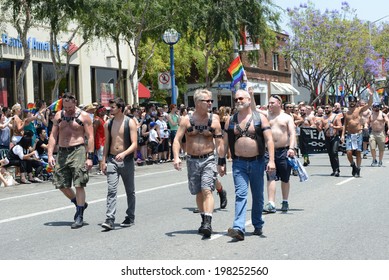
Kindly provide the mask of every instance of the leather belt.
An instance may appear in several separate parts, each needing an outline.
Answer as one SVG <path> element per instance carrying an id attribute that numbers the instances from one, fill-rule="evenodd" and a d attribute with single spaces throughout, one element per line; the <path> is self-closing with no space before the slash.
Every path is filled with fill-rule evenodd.
<path id="1" fill-rule="evenodd" d="M 201 155 L 187 155 L 188 158 L 197 159 L 204 159 L 214 155 L 214 153 L 212 152 L 207 154 Z"/>
<path id="2" fill-rule="evenodd" d="M 78 145 L 66 147 L 59 147 L 59 150 L 62 151 L 73 151 L 81 147 L 82 146 L 84 146 L 84 144 L 80 144 Z"/>

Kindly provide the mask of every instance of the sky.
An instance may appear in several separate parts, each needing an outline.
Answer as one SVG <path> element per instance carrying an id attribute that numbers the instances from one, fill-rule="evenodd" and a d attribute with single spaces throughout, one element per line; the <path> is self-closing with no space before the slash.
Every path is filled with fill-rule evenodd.
<path id="1" fill-rule="evenodd" d="M 321 10 L 323 13 L 327 8 L 331 10 L 335 9 L 340 11 L 342 2 L 347 2 L 351 8 L 356 10 L 357 17 L 362 20 L 373 22 L 383 17 L 388 16 L 388 17 L 382 20 L 384 23 L 385 21 L 389 22 L 389 6 L 386 0 L 325 0 L 311 0 L 312 3 L 314 3 L 315 8 Z M 302 3 L 307 3 L 309 0 L 273 0 L 273 3 L 279 6 L 283 9 L 298 7 Z M 283 22 L 279 24 L 284 30 L 288 31 L 286 25 L 288 21 L 286 15 L 282 15 Z"/>

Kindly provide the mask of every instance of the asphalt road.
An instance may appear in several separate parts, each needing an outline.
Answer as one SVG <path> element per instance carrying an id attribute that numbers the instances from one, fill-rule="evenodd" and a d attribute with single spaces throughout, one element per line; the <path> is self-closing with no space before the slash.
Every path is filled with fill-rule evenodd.
<path id="1" fill-rule="evenodd" d="M 195 203 L 188 190 L 185 165 L 181 172 L 174 170 L 172 163 L 136 168 L 136 217 L 135 226 L 121 229 L 118 224 L 124 219 L 126 203 L 123 186 L 119 191 L 116 230 L 106 232 L 100 227 L 105 218 L 106 186 L 105 176 L 92 175 L 86 190 L 89 206 L 85 213 L 85 227 L 76 230 L 70 229 L 75 208 L 50 182 L 38 184 L 22 185 L 0 189 L 0 260 L 290 260 L 389 260 L 389 191 L 388 184 L 389 158 L 386 151 L 383 167 L 370 167 L 371 158 L 362 161 L 361 178 L 353 178 L 345 156 L 341 156 L 341 174 L 339 178 L 331 177 L 328 157 L 324 155 L 311 155 L 311 164 L 307 168 L 310 177 L 308 182 L 300 183 L 297 177 L 291 177 L 290 209 L 287 214 L 278 213 L 265 215 L 264 235 L 260 237 L 252 235 L 253 228 L 250 222 L 250 206 L 247 215 L 247 235 L 243 242 L 233 242 L 225 233 L 232 224 L 234 215 L 234 189 L 231 173 L 220 179 L 228 193 L 228 207 L 222 211 L 219 207 L 219 197 L 215 195 L 216 208 L 213 217 L 214 233 L 210 239 L 204 239 L 196 233 L 200 223 L 199 214 L 192 213 Z M 278 183 L 277 198 L 281 203 L 281 191 Z M 229 162 L 228 171 L 232 170 Z"/>

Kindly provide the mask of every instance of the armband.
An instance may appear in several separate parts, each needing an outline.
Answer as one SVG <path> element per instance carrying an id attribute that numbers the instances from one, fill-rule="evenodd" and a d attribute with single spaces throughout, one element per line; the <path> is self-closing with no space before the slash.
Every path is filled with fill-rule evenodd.
<path id="1" fill-rule="evenodd" d="M 267 129 L 271 129 L 271 127 L 270 126 L 267 126 L 263 128 L 262 127 L 262 131 L 269 130 Z"/>
<path id="2" fill-rule="evenodd" d="M 226 164 L 226 158 L 218 158 L 218 165 L 221 165 L 219 166 L 224 165 Z"/>
<path id="3" fill-rule="evenodd" d="M 92 152 L 88 152 L 87 155 L 87 159 L 89 160 L 93 160 L 94 156 L 94 153 Z"/>
<path id="4" fill-rule="evenodd" d="M 218 135 L 213 135 L 213 138 L 223 138 L 223 134 L 216 134 Z"/>

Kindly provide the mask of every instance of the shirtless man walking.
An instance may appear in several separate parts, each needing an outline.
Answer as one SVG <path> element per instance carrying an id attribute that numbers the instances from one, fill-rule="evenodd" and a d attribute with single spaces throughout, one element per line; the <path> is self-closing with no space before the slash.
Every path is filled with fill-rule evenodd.
<path id="1" fill-rule="evenodd" d="M 185 134 L 186 139 L 187 155 L 187 166 L 189 190 L 192 195 L 196 195 L 196 203 L 201 215 L 202 220 L 201 225 L 198 231 L 206 238 L 210 237 L 212 233 L 212 228 L 211 224 L 214 205 L 213 191 L 215 190 L 215 182 L 217 177 L 216 166 L 216 159 L 214 154 L 215 146 L 218 156 L 224 156 L 224 150 L 221 127 L 218 115 L 208 113 L 211 109 L 213 101 L 211 92 L 205 89 L 197 89 L 194 95 L 195 111 L 191 114 L 186 116 L 181 119 L 173 145 L 174 163 L 174 168 L 181 171 L 181 160 L 179 156 L 182 138 Z M 226 163 L 225 158 L 218 157 L 218 169 L 220 176 L 224 175 L 222 168 Z"/>
<path id="2" fill-rule="evenodd" d="M 382 165 L 382 161 L 385 149 L 385 140 L 386 136 L 385 131 L 385 124 L 389 125 L 389 119 L 387 115 L 383 113 L 380 109 L 380 103 L 374 103 L 372 113 L 369 118 L 368 123 L 371 130 L 369 141 L 371 152 L 372 158 L 373 158 L 371 166 L 375 167 L 379 166 L 380 168 Z M 379 150 L 378 163 L 377 160 L 376 151 L 377 145 Z M 389 129 L 388 132 L 389 134 Z"/>
<path id="3" fill-rule="evenodd" d="M 125 188 L 127 199 L 127 207 L 125 220 L 119 225 L 122 227 L 129 227 L 134 225 L 135 217 L 135 195 L 134 172 L 134 153 L 137 149 L 137 126 L 134 119 L 124 115 L 125 103 L 122 98 L 117 98 L 109 100 L 111 110 L 110 112 L 113 118 L 106 122 L 104 126 L 105 142 L 103 151 L 102 166 L 103 173 L 107 175 L 108 192 L 107 197 L 106 222 L 102 223 L 102 227 L 107 230 L 113 230 L 116 212 L 117 196 L 117 190 L 119 182 L 119 176 L 121 177 Z"/>
<path id="4" fill-rule="evenodd" d="M 333 113 L 333 109 L 331 104 L 326 104 L 324 110 L 325 114 L 317 124 L 317 128 L 319 131 L 324 130 L 325 138 L 325 143 L 328 155 L 331 163 L 332 171 L 331 176 L 339 177 L 340 172 L 339 163 L 338 150 L 340 142 L 340 138 L 338 132 L 342 130 L 343 127 L 340 118 L 338 118 L 337 114 Z"/>
<path id="5" fill-rule="evenodd" d="M 276 95 L 272 95 L 269 100 L 268 119 L 271 127 L 272 137 L 274 142 L 276 171 L 267 171 L 267 183 L 268 203 L 264 206 L 264 211 L 270 213 L 275 213 L 276 211 L 275 203 L 276 187 L 276 181 L 281 179 L 282 203 L 281 212 L 287 212 L 289 208 L 288 198 L 289 196 L 290 184 L 289 180 L 291 171 L 291 167 L 288 163 L 287 157 L 295 157 L 295 149 L 294 151 L 296 137 L 295 136 L 295 126 L 293 118 L 289 115 L 283 112 L 282 111 L 282 100 L 280 96 Z M 264 155 L 267 159 L 271 158 L 268 153 Z"/>
<path id="6" fill-rule="evenodd" d="M 349 105 L 348 111 L 344 115 L 344 124 L 342 132 L 341 141 L 342 142 L 346 141 L 346 148 L 348 161 L 349 161 L 352 168 L 352 176 L 359 177 L 360 175 L 360 168 L 362 159 L 361 156 L 363 136 L 362 134 L 363 126 L 361 122 L 362 116 L 365 111 L 369 109 L 372 104 L 373 100 L 373 93 L 371 89 L 369 89 L 369 98 L 368 103 L 361 107 L 357 107 L 357 99 L 355 96 L 351 95 L 348 97 Z M 353 155 L 353 151 L 355 151 L 356 157 L 356 163 L 354 162 Z"/>
<path id="7" fill-rule="evenodd" d="M 94 136 L 92 122 L 89 114 L 76 107 L 77 100 L 73 94 L 69 93 L 65 93 L 62 98 L 63 104 L 63 110 L 58 111 L 53 120 L 53 125 L 48 144 L 48 162 L 50 167 L 54 169 L 53 184 L 68 198 L 76 205 L 77 209 L 74 219 L 76 221 L 70 226 L 73 230 L 83 226 L 83 214 L 87 205 L 85 202 L 86 195 L 84 190 L 89 179 L 88 171 L 93 167 L 94 145 Z M 59 147 L 57 161 L 53 156 L 53 152 L 57 143 Z M 86 148 L 85 146 L 85 138 L 89 140 Z M 76 194 L 72 189 L 72 182 L 76 190 Z"/>

